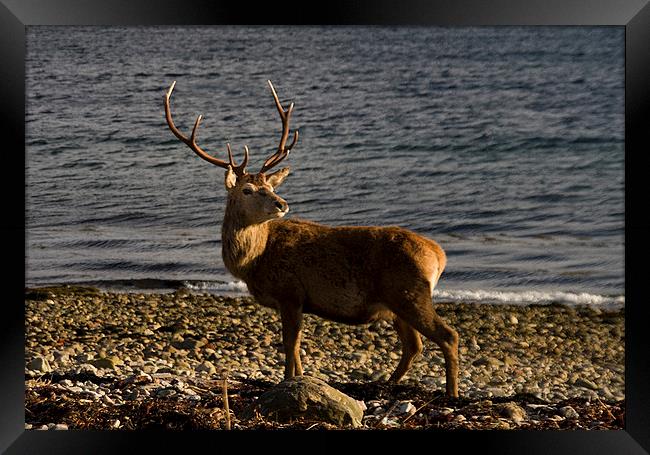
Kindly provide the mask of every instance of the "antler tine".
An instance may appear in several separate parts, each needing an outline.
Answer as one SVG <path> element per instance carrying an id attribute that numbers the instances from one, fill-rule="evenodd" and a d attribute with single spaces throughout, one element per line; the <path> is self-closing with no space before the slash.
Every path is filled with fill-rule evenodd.
<path id="1" fill-rule="evenodd" d="M 199 126 L 203 117 L 202 115 L 197 116 L 190 138 L 188 138 L 182 133 L 178 129 L 175 125 L 172 118 L 170 104 L 170 98 L 177 81 L 173 81 L 170 87 L 166 93 L 164 103 L 166 120 L 170 129 L 175 136 L 184 143 L 200 157 L 205 160 L 213 164 L 227 169 L 230 164 L 237 175 L 243 175 L 245 172 L 245 168 L 248 162 L 248 148 L 245 149 L 245 156 L 243 162 L 239 166 L 235 166 L 230 149 L 228 144 L 228 149 L 230 157 L 230 163 L 212 156 L 203 150 L 196 142 L 196 138 Z"/>
<path id="2" fill-rule="evenodd" d="M 229 143 L 227 143 L 227 149 L 229 157 L 229 164 L 232 168 L 236 175 L 242 175 L 245 173 L 245 169 L 248 163 L 249 157 L 249 151 L 248 147 L 244 144 L 244 159 L 240 165 L 235 165 L 231 148 Z"/>
<path id="3" fill-rule="evenodd" d="M 289 146 L 285 146 L 290 132 L 289 127 L 291 116 L 293 112 L 294 103 L 290 104 L 289 108 L 285 111 L 282 105 L 271 81 L 267 80 L 268 84 L 272 92 L 276 107 L 280 116 L 282 123 L 282 133 L 280 143 L 278 147 L 278 151 L 268 158 L 264 163 L 260 172 L 261 173 L 265 172 L 273 167 L 283 160 L 288 156 L 290 151 L 297 142 L 299 135 L 298 131 L 295 131 L 292 142 Z"/>

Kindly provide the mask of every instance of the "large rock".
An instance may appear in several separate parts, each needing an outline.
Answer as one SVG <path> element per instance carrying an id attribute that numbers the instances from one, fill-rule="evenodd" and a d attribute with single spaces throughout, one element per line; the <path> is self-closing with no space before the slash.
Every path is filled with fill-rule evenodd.
<path id="1" fill-rule="evenodd" d="M 515 403 L 513 402 L 508 402 L 497 406 L 497 410 L 500 415 L 509 419 L 515 422 L 516 424 L 520 424 L 528 418 L 526 411 Z"/>
<path id="2" fill-rule="evenodd" d="M 44 373 L 48 373 L 52 371 L 49 362 L 45 358 L 38 356 L 40 357 L 36 357 L 27 364 L 27 368 L 31 370 L 38 371 Z"/>
<path id="3" fill-rule="evenodd" d="M 350 425 L 354 427 L 360 427 L 363 415 L 363 411 L 359 402 L 328 385 L 322 380 L 309 376 L 300 376 L 285 380 L 260 396 L 256 402 L 244 411 L 241 418 L 250 419 L 256 415 L 256 411 L 264 417 L 281 422 L 286 422 L 292 419 L 302 418 L 326 422 L 341 426 Z"/>

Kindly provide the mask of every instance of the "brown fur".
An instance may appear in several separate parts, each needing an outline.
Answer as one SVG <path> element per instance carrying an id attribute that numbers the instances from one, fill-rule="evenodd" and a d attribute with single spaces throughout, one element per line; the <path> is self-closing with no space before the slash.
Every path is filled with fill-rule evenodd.
<path id="1" fill-rule="evenodd" d="M 402 344 L 402 359 L 390 379 L 398 381 L 405 375 L 415 356 L 423 350 L 419 332 L 441 346 L 446 363 L 447 394 L 458 397 L 458 335 L 435 312 L 431 303 L 431 294 L 446 264 L 446 254 L 436 242 L 406 229 L 398 227 L 333 227 L 296 219 L 278 219 L 285 215 L 286 202 L 274 193 L 274 188 L 281 184 L 288 172 L 286 168 L 268 176 L 261 174 L 236 176 L 229 170 L 226 175 L 226 184 L 229 194 L 222 232 L 224 262 L 231 273 L 246 282 L 248 289 L 260 304 L 278 310 L 281 316 L 286 357 L 285 378 L 302 374 L 299 347 L 303 313 L 310 313 L 335 321 L 350 324 L 363 324 L 379 319 L 393 320 Z M 246 187 L 252 194 L 243 194 Z"/>

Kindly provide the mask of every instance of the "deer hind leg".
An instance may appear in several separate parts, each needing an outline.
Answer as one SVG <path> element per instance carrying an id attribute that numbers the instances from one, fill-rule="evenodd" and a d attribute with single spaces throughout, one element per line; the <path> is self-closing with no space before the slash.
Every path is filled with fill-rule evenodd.
<path id="1" fill-rule="evenodd" d="M 394 326 L 398 334 L 401 344 L 402 356 L 398 365 L 389 379 L 389 382 L 399 382 L 409 369 L 415 357 L 421 353 L 423 348 L 421 337 L 417 331 L 402 319 L 397 316 L 394 320 Z"/>
<path id="2" fill-rule="evenodd" d="M 439 346 L 442 351 L 445 360 L 446 378 L 446 394 L 451 397 L 458 397 L 458 377 L 459 367 L 458 344 L 458 333 L 436 314 L 431 301 L 429 286 L 428 285 L 419 292 L 408 291 L 403 293 L 401 301 L 390 308 L 396 315 L 416 330 Z"/>
<path id="3" fill-rule="evenodd" d="M 294 352 L 294 376 L 303 376 L 303 369 L 302 367 L 300 353 L 301 331 L 299 331 L 297 335 Z"/>
<path id="4" fill-rule="evenodd" d="M 302 312 L 298 309 L 286 308 L 282 307 L 280 312 L 282 324 L 282 338 L 285 355 L 285 367 L 284 378 L 289 379 L 295 376 L 303 376 L 303 371 L 300 356 L 300 343 L 302 323 Z"/>

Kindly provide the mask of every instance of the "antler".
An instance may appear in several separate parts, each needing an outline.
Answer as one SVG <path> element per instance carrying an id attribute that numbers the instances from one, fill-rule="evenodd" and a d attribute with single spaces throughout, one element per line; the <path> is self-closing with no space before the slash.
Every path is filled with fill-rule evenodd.
<path id="1" fill-rule="evenodd" d="M 280 102 L 276 92 L 270 80 L 267 81 L 271 89 L 275 102 L 277 108 L 281 118 L 282 124 L 282 134 L 279 146 L 277 152 L 268 158 L 264 163 L 259 173 L 263 173 L 275 166 L 287 157 L 290 151 L 297 141 L 299 135 L 298 131 L 295 130 L 292 142 L 288 147 L 286 144 L 289 134 L 289 125 L 294 106 L 294 102 L 290 104 L 289 108 L 285 111 Z"/>
<path id="2" fill-rule="evenodd" d="M 170 98 L 176 83 L 174 80 L 167 92 L 164 101 L 166 120 L 169 127 L 173 134 L 180 140 L 187 145 L 201 158 L 213 164 L 226 169 L 231 166 L 236 175 L 240 176 L 245 174 L 245 170 L 249 157 L 249 151 L 247 146 L 244 146 L 245 152 L 244 159 L 240 165 L 235 165 L 231 149 L 230 144 L 226 144 L 229 157 L 229 162 L 221 160 L 210 155 L 202 149 L 196 143 L 196 137 L 199 125 L 202 119 L 202 115 L 197 116 L 191 135 L 189 139 L 178 130 L 173 121 L 170 108 Z"/>

